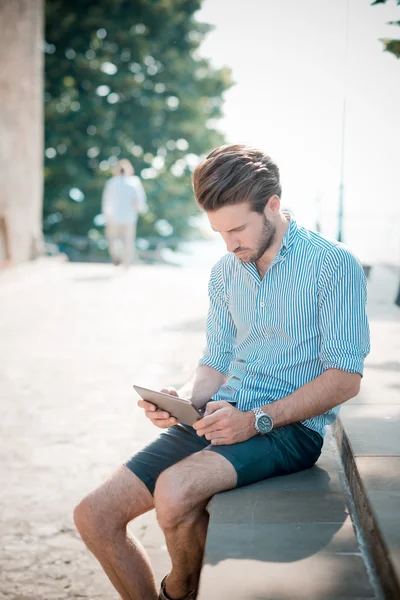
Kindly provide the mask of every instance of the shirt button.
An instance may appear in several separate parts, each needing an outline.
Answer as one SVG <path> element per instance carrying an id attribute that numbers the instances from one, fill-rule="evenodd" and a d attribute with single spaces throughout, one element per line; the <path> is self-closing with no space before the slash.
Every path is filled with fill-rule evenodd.
<path id="1" fill-rule="evenodd" d="M 263 307 L 264 307 L 264 302 L 260 302 L 260 306 Z"/>
<path id="2" fill-rule="evenodd" d="M 266 337 L 268 337 L 268 333 L 266 331 L 265 336 Z"/>

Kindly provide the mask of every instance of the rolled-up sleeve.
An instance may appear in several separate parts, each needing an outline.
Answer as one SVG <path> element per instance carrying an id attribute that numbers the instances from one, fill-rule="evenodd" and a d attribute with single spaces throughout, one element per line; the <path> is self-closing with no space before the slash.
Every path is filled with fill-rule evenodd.
<path id="1" fill-rule="evenodd" d="M 319 326 L 321 338 L 320 355 L 324 370 L 333 369 L 363 374 L 364 361 L 370 350 L 370 338 L 368 321 L 366 311 L 367 288 L 365 275 L 359 262 L 345 246 L 338 245 L 330 252 L 326 258 L 321 272 L 318 302 L 319 308 Z"/>
<path id="2" fill-rule="evenodd" d="M 216 280 L 215 270 L 212 270 L 208 288 L 209 298 L 209 306 L 206 329 L 206 339 L 207 343 L 203 355 L 199 361 L 199 365 L 209 366 L 227 376 L 229 372 L 229 366 L 233 357 L 236 334 L 236 328 L 222 291 Z"/>

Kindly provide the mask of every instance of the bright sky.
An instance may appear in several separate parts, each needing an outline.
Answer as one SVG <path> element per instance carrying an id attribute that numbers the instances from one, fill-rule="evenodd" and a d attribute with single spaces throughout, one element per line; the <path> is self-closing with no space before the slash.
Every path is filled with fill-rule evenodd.
<path id="1" fill-rule="evenodd" d="M 400 19 L 400 9 L 393 0 L 387 5 L 371 7 L 369 0 L 348 0 L 348 49 L 345 61 L 346 0 L 247 0 L 243 2 L 227 0 L 204 0 L 203 8 L 197 14 L 197 19 L 217 26 L 201 47 L 201 54 L 210 58 L 214 66 L 231 66 L 236 84 L 225 96 L 224 117 L 220 124 L 229 142 L 242 142 L 261 147 L 275 159 L 280 167 L 283 186 L 283 206 L 291 209 L 299 222 L 314 229 L 318 211 L 324 234 L 336 238 L 338 195 L 340 177 L 341 131 L 343 98 L 346 90 L 345 160 L 344 167 L 345 199 L 345 241 L 363 260 L 400 262 L 400 60 L 383 51 L 379 38 L 399 36 L 400 28 L 386 25 L 387 21 Z"/>

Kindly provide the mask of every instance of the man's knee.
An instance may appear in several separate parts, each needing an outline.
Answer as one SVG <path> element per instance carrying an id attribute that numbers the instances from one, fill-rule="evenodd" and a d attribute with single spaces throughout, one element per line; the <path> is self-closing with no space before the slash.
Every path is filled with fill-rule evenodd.
<path id="1" fill-rule="evenodd" d="M 94 528 L 94 520 L 93 505 L 90 499 L 90 496 L 86 496 L 86 497 L 82 499 L 78 505 L 74 508 L 73 517 L 75 525 L 79 532 L 83 538 L 89 530 L 89 528 Z"/>
<path id="2" fill-rule="evenodd" d="M 119 525 L 115 513 L 106 515 L 100 499 L 96 498 L 96 491 L 83 498 L 79 504 L 75 507 L 73 515 L 75 524 L 82 538 L 85 542 L 89 546 L 100 540 L 104 542 L 112 538 Z"/>
<path id="3" fill-rule="evenodd" d="M 201 503 L 196 502 L 196 499 L 190 494 L 190 486 L 176 467 L 171 467 L 162 473 L 157 480 L 154 496 L 154 501 L 158 523 L 162 529 L 170 529 L 176 527 L 184 522 L 196 521 L 196 516 L 201 507 Z"/>
<path id="4" fill-rule="evenodd" d="M 135 518 L 152 508 L 153 501 L 150 493 L 139 479 L 125 467 L 121 467 L 113 476 L 98 488 L 86 496 L 76 507 L 74 511 L 74 522 L 82 538 L 88 544 L 97 540 L 107 541 L 112 539 L 120 532 L 125 532 L 127 524 Z"/>

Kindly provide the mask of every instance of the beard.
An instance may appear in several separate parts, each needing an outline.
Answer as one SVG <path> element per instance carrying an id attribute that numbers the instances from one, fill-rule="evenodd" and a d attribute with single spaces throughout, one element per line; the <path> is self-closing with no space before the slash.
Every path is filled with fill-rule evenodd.
<path id="1" fill-rule="evenodd" d="M 250 251 L 251 253 L 249 257 L 243 258 L 237 257 L 241 260 L 246 263 L 257 262 L 271 246 L 274 242 L 276 231 L 276 226 L 272 223 L 263 215 L 263 225 L 259 240 L 258 241 L 256 249 L 247 248 L 245 249 L 238 248 L 235 253 L 242 251 Z"/>

